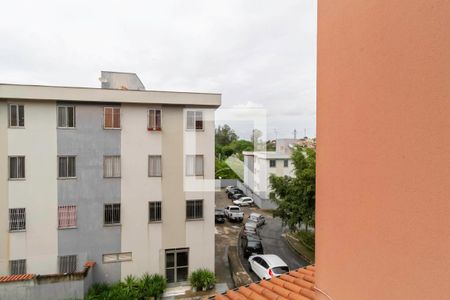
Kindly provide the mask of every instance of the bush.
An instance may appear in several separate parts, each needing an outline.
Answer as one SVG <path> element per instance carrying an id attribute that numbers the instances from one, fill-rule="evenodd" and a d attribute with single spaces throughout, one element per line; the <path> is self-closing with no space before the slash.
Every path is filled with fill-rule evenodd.
<path id="1" fill-rule="evenodd" d="M 98 283 L 93 284 L 86 295 L 85 300 L 107 300 L 111 299 L 118 300 L 146 300 L 152 297 L 158 299 L 163 293 L 166 287 L 166 279 L 162 276 L 158 274 L 150 275 L 146 273 L 140 278 L 129 275 L 123 281 L 112 284 Z"/>
<path id="2" fill-rule="evenodd" d="M 206 290 L 212 288 L 216 281 L 215 274 L 207 269 L 199 269 L 193 272 L 192 272 L 189 278 L 189 279 L 191 286 L 196 288 L 199 290 L 201 289 Z"/>
<path id="3" fill-rule="evenodd" d="M 307 247 L 314 251 L 315 247 L 315 233 L 312 231 L 301 230 L 299 231 L 298 231 L 297 235 L 300 241 Z"/>

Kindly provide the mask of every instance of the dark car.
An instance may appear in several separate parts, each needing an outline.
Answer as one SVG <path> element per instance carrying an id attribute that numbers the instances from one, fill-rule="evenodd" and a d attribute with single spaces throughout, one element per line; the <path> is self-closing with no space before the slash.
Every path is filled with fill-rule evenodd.
<path id="1" fill-rule="evenodd" d="M 225 221 L 225 214 L 223 209 L 216 209 L 215 212 L 215 223 L 224 223 Z"/>
<path id="2" fill-rule="evenodd" d="M 240 193 L 237 193 L 233 195 L 231 199 L 233 200 L 237 200 L 245 196 L 246 195 L 244 195 Z"/>
<path id="3" fill-rule="evenodd" d="M 230 190 L 230 192 L 228 194 L 228 198 L 232 199 L 231 198 L 234 196 L 232 195 L 239 194 L 243 194 L 243 191 L 239 189 L 235 188 L 237 189 Z"/>
<path id="4" fill-rule="evenodd" d="M 263 248 L 261 240 L 256 236 L 252 235 L 248 235 L 243 238 L 242 237 L 241 245 L 244 257 L 247 258 L 252 255 L 255 254 L 263 254 Z"/>

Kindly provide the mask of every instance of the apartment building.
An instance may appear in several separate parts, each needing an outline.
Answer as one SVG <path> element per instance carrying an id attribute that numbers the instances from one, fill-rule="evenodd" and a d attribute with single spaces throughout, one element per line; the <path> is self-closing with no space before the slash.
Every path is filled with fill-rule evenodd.
<path id="1" fill-rule="evenodd" d="M 221 104 L 221 94 L 156 91 L 147 90 L 135 74 L 129 73 L 101 72 L 102 88 L 93 88 L 0 84 L 0 275 L 29 273 L 34 274 L 68 273 L 81 270 L 86 261 L 95 261 L 94 281 L 114 282 L 130 275 L 138 276 L 146 272 L 165 274 L 169 283 L 185 282 L 190 272 L 198 268 L 214 269 L 214 112 Z"/>

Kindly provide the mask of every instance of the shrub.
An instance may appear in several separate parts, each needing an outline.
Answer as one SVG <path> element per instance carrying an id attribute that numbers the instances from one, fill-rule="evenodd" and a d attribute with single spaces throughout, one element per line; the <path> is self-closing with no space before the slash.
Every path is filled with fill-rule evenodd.
<path id="1" fill-rule="evenodd" d="M 311 231 L 302 230 L 298 231 L 297 235 L 300 240 L 304 245 L 312 250 L 316 249 L 315 248 L 315 233 L 312 231 Z"/>
<path id="2" fill-rule="evenodd" d="M 215 282 L 216 282 L 215 275 L 215 274 L 207 269 L 199 269 L 191 273 L 189 280 L 192 287 L 194 287 L 198 289 L 210 289 Z"/>
<path id="3" fill-rule="evenodd" d="M 167 284 L 166 279 L 162 276 L 158 274 L 149 275 L 148 273 L 145 273 L 139 281 L 139 292 L 140 296 L 144 299 L 149 299 L 147 298 L 153 297 L 157 299 L 163 294 Z"/>

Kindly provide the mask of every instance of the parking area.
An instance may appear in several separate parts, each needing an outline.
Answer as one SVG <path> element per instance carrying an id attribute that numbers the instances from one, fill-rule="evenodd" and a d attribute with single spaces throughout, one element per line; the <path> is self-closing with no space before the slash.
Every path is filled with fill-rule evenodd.
<path id="1" fill-rule="evenodd" d="M 277 254 L 282 260 L 286 262 L 290 269 L 295 269 L 309 264 L 294 251 L 290 247 L 282 236 L 282 224 L 280 219 L 272 217 L 270 212 L 264 211 L 256 207 L 243 207 L 244 215 L 244 219 L 243 223 L 232 223 L 227 220 L 224 224 L 216 224 L 216 275 L 219 282 L 226 282 L 229 288 L 233 288 L 234 284 L 232 280 L 227 256 L 228 246 L 237 246 L 240 251 L 239 236 L 240 229 L 246 221 L 251 212 L 256 212 L 265 216 L 267 223 L 260 228 L 260 235 L 265 254 Z M 216 191 L 216 208 L 223 208 L 229 205 L 233 205 L 232 200 L 228 199 L 224 190 Z M 260 280 L 249 268 L 249 263 L 243 256 L 241 251 L 239 256 L 242 264 L 247 272 L 255 282 Z"/>

